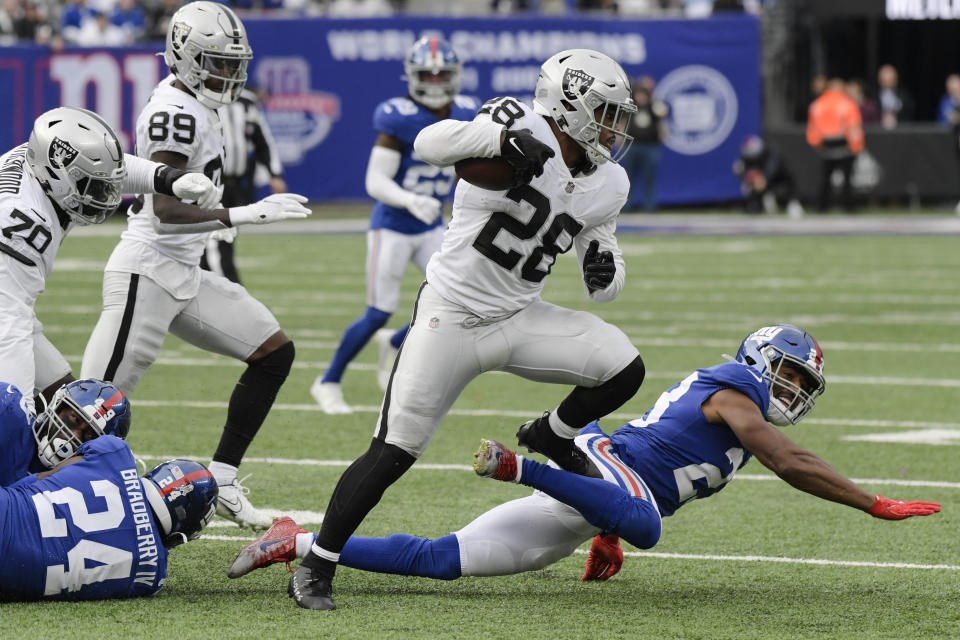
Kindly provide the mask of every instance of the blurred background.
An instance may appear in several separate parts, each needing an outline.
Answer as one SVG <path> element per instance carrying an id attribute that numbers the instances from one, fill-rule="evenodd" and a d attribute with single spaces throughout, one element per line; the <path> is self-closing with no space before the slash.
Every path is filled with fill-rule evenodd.
<path id="1" fill-rule="evenodd" d="M 286 0 L 228 1 L 244 20 L 254 52 L 248 85 L 259 93 L 291 190 L 305 194 L 315 203 L 365 201 L 364 171 L 375 135 L 370 118 L 377 103 L 407 90 L 401 78 L 404 53 L 417 38 L 427 33 L 444 34 L 465 62 L 461 92 L 484 100 L 506 94 L 530 101 L 540 63 L 558 50 L 575 47 L 597 48 L 618 60 L 632 78 L 640 110 L 632 126 L 636 142 L 625 162 L 633 184 L 628 211 L 715 208 L 798 217 L 833 210 L 938 209 L 952 213 L 960 196 L 960 39 L 955 36 L 960 18 L 959 0 Z M 176 0 L 0 0 L 0 146 L 4 151 L 26 140 L 35 116 L 62 103 L 94 109 L 121 132 L 129 149 L 136 114 L 167 69 L 158 55 L 169 18 L 183 3 Z M 859 120 L 838 131 L 831 123 L 831 109 L 855 110 Z"/>

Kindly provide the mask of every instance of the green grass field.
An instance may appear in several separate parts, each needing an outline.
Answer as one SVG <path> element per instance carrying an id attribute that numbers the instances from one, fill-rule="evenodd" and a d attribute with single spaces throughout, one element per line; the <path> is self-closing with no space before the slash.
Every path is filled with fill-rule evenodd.
<path id="1" fill-rule="evenodd" d="M 561 257 L 543 297 L 564 306 L 588 309 L 623 328 L 644 356 L 649 374 L 639 394 L 602 424 L 612 429 L 643 412 L 659 394 L 694 368 L 719 363 L 751 329 L 785 321 L 807 328 L 824 346 L 828 390 L 809 419 L 786 432 L 870 491 L 897 498 L 941 501 L 943 513 L 892 523 L 797 492 L 753 460 L 729 487 L 710 500 L 693 502 L 665 521 L 661 543 L 651 552 L 630 553 L 621 573 L 607 583 L 579 583 L 585 556 L 578 553 L 541 572 L 502 578 L 471 578 L 450 582 L 369 574 L 341 567 L 335 584 L 336 612 L 300 611 L 286 595 L 287 572 L 277 565 L 232 582 L 224 576 L 231 559 L 253 535 L 217 519 L 205 538 L 172 551 L 167 586 L 154 598 L 128 602 L 0 604 L 0 638 L 438 638 L 753 638 L 960 638 L 960 485 L 957 474 L 960 394 L 960 252 L 951 236 L 624 236 L 620 237 L 628 267 L 627 288 L 616 303 L 592 305 L 583 296 L 575 259 Z M 344 328 L 364 307 L 363 235 L 240 235 L 240 271 L 249 290 L 272 309 L 297 346 L 297 363 L 241 469 L 256 506 L 297 514 L 313 531 L 342 469 L 368 446 L 381 396 L 375 380 L 375 346 L 368 346 L 344 378 L 345 398 L 358 409 L 353 415 L 333 417 L 318 412 L 307 390 L 315 375 L 323 371 Z M 366 536 L 402 531 L 436 538 L 460 527 L 475 515 L 528 489 L 477 479 L 468 466 L 481 436 L 512 442 L 518 424 L 557 404 L 567 389 L 489 373 L 470 384 L 421 460 L 387 494 L 358 531 Z M 242 368 L 234 361 L 201 351 L 170 336 L 160 357 L 133 395 L 134 423 L 128 442 L 151 465 L 164 456 L 188 456 L 208 462 L 219 438 L 227 400 Z M 79 372 L 80 355 L 100 310 L 101 270 L 116 238 L 98 236 L 68 237 L 37 310 L 49 336 Z M 405 281 L 406 301 L 390 325 L 398 326 L 407 318 L 420 276 L 411 269 Z"/>

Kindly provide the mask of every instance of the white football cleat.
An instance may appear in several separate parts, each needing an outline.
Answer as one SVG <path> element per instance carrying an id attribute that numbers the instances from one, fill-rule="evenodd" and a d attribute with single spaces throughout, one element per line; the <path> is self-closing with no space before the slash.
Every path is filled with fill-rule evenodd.
<path id="1" fill-rule="evenodd" d="M 391 343 L 391 338 L 395 332 L 388 329 L 381 329 L 376 332 L 375 337 L 378 347 L 377 382 L 384 393 L 387 389 L 395 358 L 398 351 Z"/>
<path id="2" fill-rule="evenodd" d="M 246 497 L 249 489 L 241 484 L 241 480 L 235 478 L 231 483 L 219 485 L 219 489 L 216 510 L 217 514 L 231 520 L 241 527 L 249 527 L 256 530 L 268 529 L 271 525 L 274 519 L 254 508 Z"/>
<path id="3" fill-rule="evenodd" d="M 319 376 L 314 382 L 310 389 L 310 393 L 320 406 L 323 412 L 330 415 L 343 414 L 349 414 L 354 411 L 344 400 L 340 383 L 323 383 Z"/>

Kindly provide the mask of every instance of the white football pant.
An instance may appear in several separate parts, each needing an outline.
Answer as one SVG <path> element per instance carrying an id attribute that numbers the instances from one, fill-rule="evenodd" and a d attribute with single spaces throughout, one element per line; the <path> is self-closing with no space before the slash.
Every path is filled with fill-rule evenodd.
<path id="1" fill-rule="evenodd" d="M 431 256 L 440 249 L 443 233 L 442 227 L 437 227 L 426 232 L 417 234 L 405 234 L 382 228 L 367 231 L 367 259 L 366 263 L 367 291 L 366 305 L 392 315 L 398 307 L 403 279 L 408 263 L 413 262 L 423 273 Z"/>

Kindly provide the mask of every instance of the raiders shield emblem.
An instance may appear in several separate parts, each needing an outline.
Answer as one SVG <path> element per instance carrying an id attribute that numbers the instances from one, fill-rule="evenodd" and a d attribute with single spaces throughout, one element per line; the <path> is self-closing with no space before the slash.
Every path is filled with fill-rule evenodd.
<path id="1" fill-rule="evenodd" d="M 172 43 L 178 48 L 182 47 L 186 40 L 188 35 L 191 30 L 190 26 L 184 22 L 178 22 L 173 25 L 171 36 Z"/>
<path id="2" fill-rule="evenodd" d="M 562 79 L 562 89 L 564 94 L 568 99 L 573 100 L 585 94 L 589 89 L 594 81 L 594 77 L 581 70 L 575 69 L 567 69 Z"/>
<path id="3" fill-rule="evenodd" d="M 51 165 L 55 167 L 68 167 L 78 155 L 78 151 L 68 143 L 56 136 L 50 144 L 48 152 L 48 159 Z"/>

